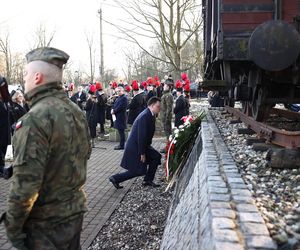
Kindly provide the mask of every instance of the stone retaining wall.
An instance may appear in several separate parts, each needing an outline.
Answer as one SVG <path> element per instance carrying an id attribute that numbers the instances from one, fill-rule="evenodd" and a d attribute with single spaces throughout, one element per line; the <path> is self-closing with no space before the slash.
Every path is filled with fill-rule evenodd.
<path id="1" fill-rule="evenodd" d="M 206 121 L 202 122 L 202 127 L 190 156 L 176 184 L 173 201 L 170 210 L 161 246 L 161 249 L 187 249 L 216 250 L 265 249 L 277 249 L 276 245 L 270 237 L 266 226 L 256 207 L 251 195 L 239 173 L 237 167 L 226 146 L 222 139 L 220 134 L 209 113 Z"/>

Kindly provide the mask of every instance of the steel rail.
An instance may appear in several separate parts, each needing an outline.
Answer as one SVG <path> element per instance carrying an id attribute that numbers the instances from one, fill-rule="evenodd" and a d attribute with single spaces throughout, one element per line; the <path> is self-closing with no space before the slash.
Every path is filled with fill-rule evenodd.
<path id="1" fill-rule="evenodd" d="M 225 106 L 225 110 L 229 113 L 233 115 L 237 118 L 243 122 L 259 136 L 259 137 L 264 138 L 270 143 L 284 147 L 288 149 L 299 149 L 300 147 L 300 131 L 288 131 L 281 129 L 276 128 L 254 120 L 253 118 L 246 115 L 241 111 L 235 108 L 229 107 L 230 106 Z"/>

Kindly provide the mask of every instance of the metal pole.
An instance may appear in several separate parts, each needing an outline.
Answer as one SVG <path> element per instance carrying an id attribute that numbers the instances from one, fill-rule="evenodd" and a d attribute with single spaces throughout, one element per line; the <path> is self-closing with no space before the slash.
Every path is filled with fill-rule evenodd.
<path id="1" fill-rule="evenodd" d="M 104 64 L 103 47 L 103 37 L 102 20 L 102 8 L 101 6 L 99 10 L 98 10 L 100 21 L 100 63 L 99 67 L 100 75 L 101 80 L 102 80 L 104 72 Z"/>

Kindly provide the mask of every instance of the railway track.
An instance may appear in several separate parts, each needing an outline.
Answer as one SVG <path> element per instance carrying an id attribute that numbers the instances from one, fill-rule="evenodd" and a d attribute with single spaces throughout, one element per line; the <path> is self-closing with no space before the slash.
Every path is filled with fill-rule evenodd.
<path id="1" fill-rule="evenodd" d="M 299 126 L 300 114 L 286 110 L 275 108 L 271 108 L 269 119 L 264 122 L 259 122 L 244 113 L 240 109 L 227 106 L 225 106 L 225 111 L 230 114 L 236 117 L 235 122 L 243 122 L 247 127 L 247 129 L 239 130 L 239 134 L 251 134 L 255 133 L 257 137 L 249 137 L 247 141 L 249 145 L 253 145 L 254 150 L 261 151 L 268 151 L 266 158 L 268 161 L 268 165 L 273 168 L 300 168 L 300 128 Z"/>
<path id="2" fill-rule="evenodd" d="M 289 149 L 300 149 L 300 131 L 289 131 L 283 128 L 279 128 L 274 126 L 268 125 L 267 123 L 259 122 L 255 120 L 251 117 L 245 114 L 239 109 L 226 106 L 225 109 L 227 112 L 233 115 L 238 119 L 243 122 L 247 125 L 249 129 L 253 130 L 260 138 L 264 138 L 267 142 Z M 271 110 L 271 114 L 276 115 L 280 117 L 289 119 L 283 122 L 291 123 L 288 121 L 297 122 L 300 120 L 300 114 L 281 109 L 273 108 Z"/>

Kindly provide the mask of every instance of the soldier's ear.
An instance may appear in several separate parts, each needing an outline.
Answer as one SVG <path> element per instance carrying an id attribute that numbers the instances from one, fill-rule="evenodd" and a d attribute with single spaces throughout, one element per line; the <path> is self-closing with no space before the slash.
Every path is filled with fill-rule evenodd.
<path id="1" fill-rule="evenodd" d="M 36 72 L 34 75 L 34 83 L 37 85 L 43 83 L 44 79 L 44 75 L 40 72 Z"/>

